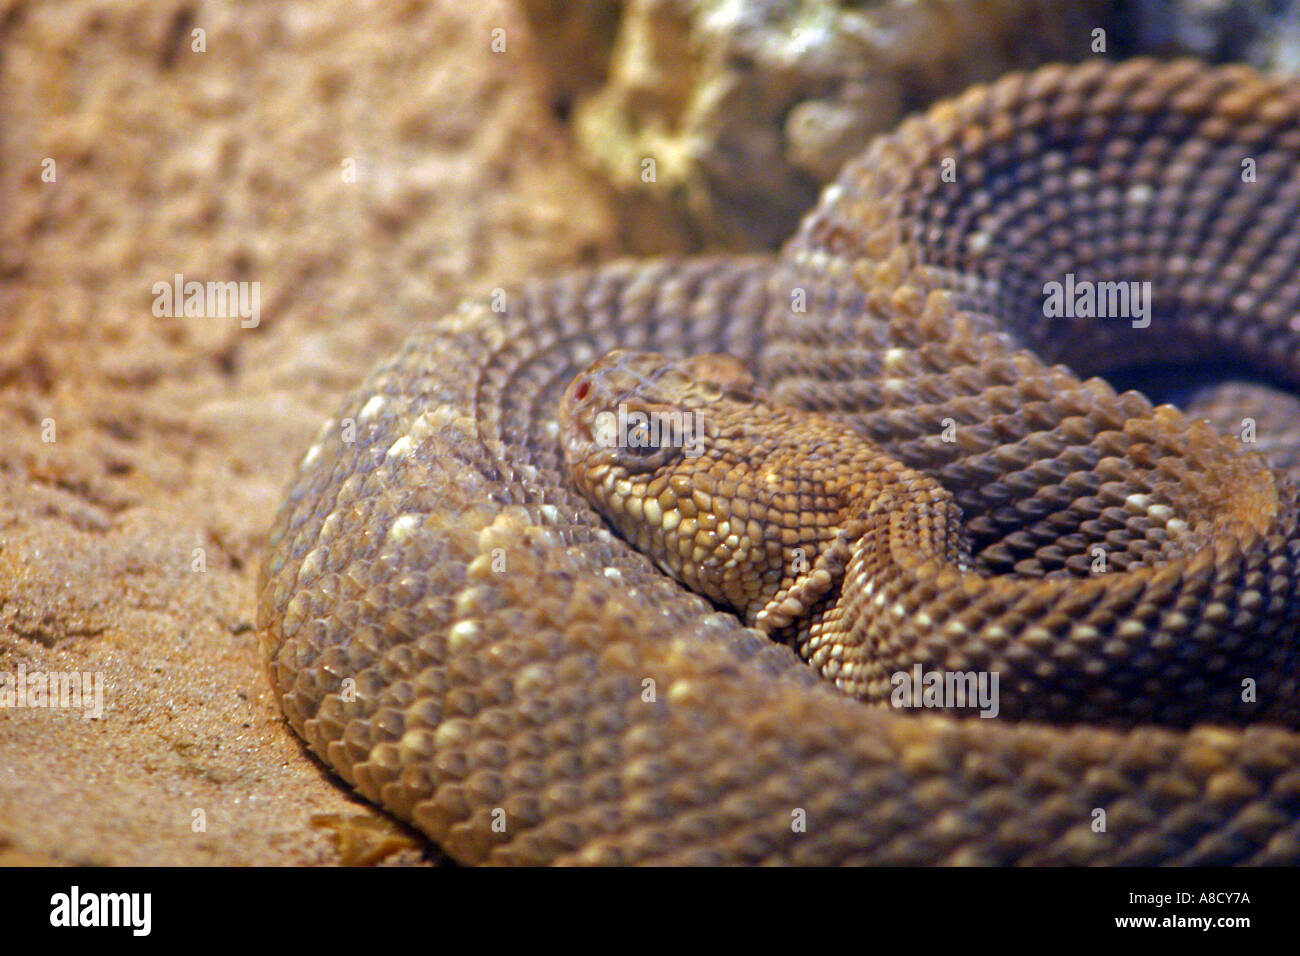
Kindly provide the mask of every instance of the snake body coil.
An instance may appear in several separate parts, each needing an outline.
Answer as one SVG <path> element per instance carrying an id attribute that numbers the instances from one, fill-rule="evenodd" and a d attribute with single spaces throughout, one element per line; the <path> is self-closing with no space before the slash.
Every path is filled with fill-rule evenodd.
<path id="1" fill-rule="evenodd" d="M 458 861 L 508 863 L 1204 863 L 1300 861 L 1300 572 L 1300 502 L 1292 482 L 1266 468 L 1246 443 L 1086 376 L 1149 360 L 1177 362 L 1226 351 L 1276 380 L 1300 385 L 1300 87 L 1237 68 L 1139 62 L 1049 68 L 974 90 L 879 139 L 848 168 L 779 256 L 617 264 L 526 286 L 500 315 L 478 301 L 421 328 L 326 425 L 306 457 L 272 534 L 258 617 L 272 681 L 292 728 L 358 792 L 420 828 Z M 899 712 L 846 697 L 792 654 L 683 588 L 609 532 L 566 475 L 556 415 L 562 391 L 582 368 L 612 348 L 733 355 L 752 368 L 774 405 L 816 411 L 854 426 L 909 469 L 938 482 L 960 509 L 972 568 L 959 595 L 924 581 L 888 594 L 909 659 L 937 668 L 1003 668 L 1026 676 L 1014 720 Z M 1044 305 L 1051 283 L 1072 289 L 1150 290 L 1149 307 L 1118 317 L 1073 298 L 1063 309 Z M 836 606 L 867 613 L 875 597 L 846 582 Z"/>

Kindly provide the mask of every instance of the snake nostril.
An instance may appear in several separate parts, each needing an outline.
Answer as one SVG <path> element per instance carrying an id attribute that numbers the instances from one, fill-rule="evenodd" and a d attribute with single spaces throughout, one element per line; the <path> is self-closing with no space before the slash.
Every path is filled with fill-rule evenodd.
<path id="1" fill-rule="evenodd" d="M 590 383 L 588 379 L 584 378 L 577 383 L 573 393 L 575 399 L 580 402 L 586 399 L 590 392 Z"/>

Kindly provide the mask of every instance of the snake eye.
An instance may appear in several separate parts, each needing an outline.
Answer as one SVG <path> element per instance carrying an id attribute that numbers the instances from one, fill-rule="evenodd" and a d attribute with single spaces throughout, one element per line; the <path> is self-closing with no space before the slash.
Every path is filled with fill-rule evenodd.
<path id="1" fill-rule="evenodd" d="M 624 438 L 626 447 L 640 453 L 650 454 L 658 450 L 660 446 L 649 425 L 641 422 L 637 422 L 627 429 Z"/>
<path id="2" fill-rule="evenodd" d="M 615 448 L 619 462 L 630 472 L 643 472 L 658 469 L 671 462 L 683 452 L 683 439 L 671 426 L 671 421 L 646 409 L 620 409 L 619 426 L 615 431 L 618 437 Z"/>

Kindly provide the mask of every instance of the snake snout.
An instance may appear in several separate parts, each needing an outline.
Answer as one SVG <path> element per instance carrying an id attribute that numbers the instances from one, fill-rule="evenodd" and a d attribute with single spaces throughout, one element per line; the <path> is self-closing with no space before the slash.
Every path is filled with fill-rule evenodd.
<path id="1" fill-rule="evenodd" d="M 589 441 L 599 437 L 593 434 L 593 423 L 600 412 L 614 412 L 620 403 L 631 400 L 652 384 L 657 372 L 668 364 L 660 354 L 620 350 L 610 351 L 573 378 L 563 393 L 559 408 L 559 418 L 566 442 L 574 433 Z"/>
<path id="2" fill-rule="evenodd" d="M 617 382 L 606 364 L 608 355 L 574 377 L 562 395 L 558 410 L 559 439 L 566 462 L 572 471 L 592 462 L 610 443 L 608 420 L 620 399 L 626 397 L 626 383 Z"/>

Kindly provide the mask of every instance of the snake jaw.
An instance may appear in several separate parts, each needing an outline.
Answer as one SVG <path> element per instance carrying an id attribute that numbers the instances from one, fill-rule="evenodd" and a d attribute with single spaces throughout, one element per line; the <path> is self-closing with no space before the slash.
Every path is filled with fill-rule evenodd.
<path id="1" fill-rule="evenodd" d="M 743 620 L 774 637 L 791 632 L 840 582 L 848 555 L 840 523 L 857 484 L 842 480 L 863 465 L 864 436 L 821 416 L 774 406 L 759 397 L 753 377 L 740 361 L 722 354 L 704 354 L 680 360 L 619 350 L 604 356 L 572 380 L 560 404 L 561 440 L 570 475 L 588 500 L 628 540 L 677 580 L 716 602 L 733 608 Z M 616 408 L 666 420 L 695 422 L 695 455 L 671 444 L 644 454 L 599 440 Z"/>

